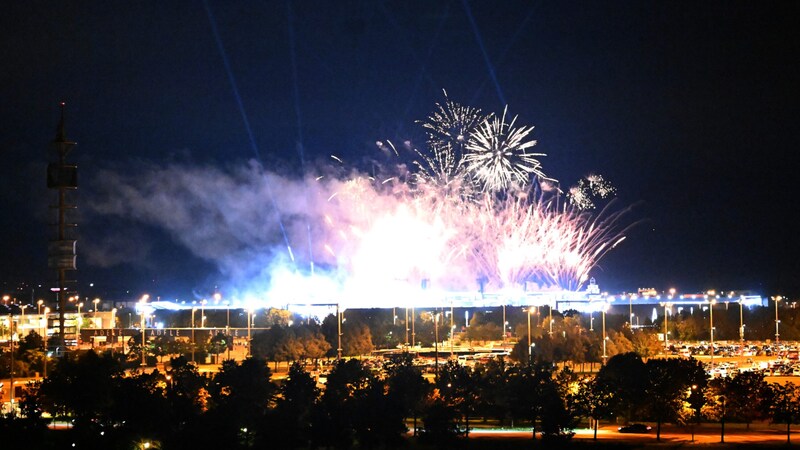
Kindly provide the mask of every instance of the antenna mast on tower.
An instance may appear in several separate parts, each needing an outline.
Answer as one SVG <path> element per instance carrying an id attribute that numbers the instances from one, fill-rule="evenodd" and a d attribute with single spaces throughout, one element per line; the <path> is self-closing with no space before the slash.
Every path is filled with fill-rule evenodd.
<path id="1" fill-rule="evenodd" d="M 59 315 L 59 340 L 62 346 L 66 343 L 65 326 L 65 315 L 68 293 L 67 284 L 75 281 L 67 279 L 67 272 L 76 270 L 76 241 L 73 231 L 78 225 L 69 221 L 69 212 L 77 208 L 76 203 L 68 203 L 68 191 L 77 190 L 77 166 L 66 163 L 66 156 L 77 144 L 66 138 L 64 127 L 65 123 L 64 115 L 65 103 L 62 102 L 60 119 L 55 139 L 52 144 L 56 152 L 57 162 L 49 163 L 47 169 L 47 188 L 57 190 L 57 203 L 50 206 L 56 213 L 56 222 L 52 224 L 56 231 L 48 246 L 48 268 L 56 272 L 58 285 L 56 290 Z"/>

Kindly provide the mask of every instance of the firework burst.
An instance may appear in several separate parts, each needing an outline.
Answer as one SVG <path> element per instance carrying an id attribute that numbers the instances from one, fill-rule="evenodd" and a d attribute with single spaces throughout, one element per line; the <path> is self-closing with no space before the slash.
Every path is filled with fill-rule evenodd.
<path id="1" fill-rule="evenodd" d="M 602 175 L 592 174 L 579 180 L 576 186 L 571 187 L 567 195 L 571 204 L 581 210 L 590 210 L 596 208 L 594 198 L 606 199 L 612 197 L 616 192 L 616 188 L 609 182 L 604 179 Z"/>
<path id="2" fill-rule="evenodd" d="M 536 140 L 528 140 L 528 136 L 533 130 L 532 126 L 515 127 L 516 115 L 510 122 L 506 122 L 507 108 L 505 108 L 501 117 L 493 116 L 485 119 L 479 127 L 472 133 L 466 146 L 467 152 L 464 157 L 467 171 L 480 185 L 483 192 L 500 192 L 516 186 L 525 186 L 530 182 L 531 176 L 547 179 L 537 158 L 546 155 L 542 153 L 536 153 L 529 151 L 537 144 Z"/>

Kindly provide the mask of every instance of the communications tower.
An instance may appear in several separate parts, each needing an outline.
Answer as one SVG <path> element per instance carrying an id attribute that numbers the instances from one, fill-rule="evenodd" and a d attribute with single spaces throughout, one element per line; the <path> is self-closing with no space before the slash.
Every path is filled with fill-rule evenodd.
<path id="1" fill-rule="evenodd" d="M 56 289 L 59 317 L 59 341 L 64 343 L 66 338 L 65 315 L 68 293 L 68 284 L 76 282 L 67 278 L 69 272 L 76 271 L 76 240 L 73 232 L 78 225 L 71 220 L 71 212 L 77 208 L 75 202 L 70 200 L 69 192 L 77 190 L 77 166 L 66 162 L 66 158 L 69 153 L 77 144 L 66 138 L 64 127 L 65 123 L 64 116 L 65 103 L 62 102 L 60 118 L 55 139 L 52 143 L 57 158 L 55 162 L 49 162 L 47 169 L 47 188 L 57 191 L 57 203 L 49 206 L 55 213 L 56 221 L 51 224 L 55 231 L 50 240 L 48 247 L 48 268 L 55 271 L 58 285 Z"/>

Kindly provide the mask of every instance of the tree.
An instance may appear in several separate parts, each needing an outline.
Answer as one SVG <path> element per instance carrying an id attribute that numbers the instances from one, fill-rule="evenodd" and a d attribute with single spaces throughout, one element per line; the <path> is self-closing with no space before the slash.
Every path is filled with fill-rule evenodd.
<path id="1" fill-rule="evenodd" d="M 260 433 L 263 436 L 267 436 L 272 448 L 290 448 L 307 447 L 311 433 L 311 425 L 312 415 L 320 394 L 315 381 L 300 363 L 295 362 L 290 366 L 287 377 L 279 389 L 279 394 L 276 398 L 276 405 L 270 421 L 265 423 L 267 429 Z M 269 446 L 261 445 L 262 449 Z"/>
<path id="2" fill-rule="evenodd" d="M 112 398 L 113 382 L 122 372 L 122 368 L 119 363 L 108 355 L 98 356 L 93 350 L 82 354 L 69 354 L 60 359 L 47 378 L 43 381 L 40 392 L 43 396 L 45 408 L 52 413 L 62 412 L 74 417 L 76 428 L 87 427 L 106 419 L 113 404 Z"/>
<path id="3" fill-rule="evenodd" d="M 657 424 L 656 440 L 660 441 L 661 425 L 665 422 L 677 422 L 681 410 L 690 393 L 690 388 L 705 379 L 705 373 L 701 364 L 695 360 L 673 359 L 650 359 L 645 365 L 646 383 L 644 391 L 647 400 L 643 411 Z"/>
<path id="4" fill-rule="evenodd" d="M 790 425 L 800 423 L 800 387 L 791 382 L 784 384 L 771 384 L 771 400 L 769 403 L 769 415 L 773 423 L 786 423 L 787 443 L 790 443 L 791 434 Z"/>
<path id="5" fill-rule="evenodd" d="M 218 362 L 220 354 L 232 348 L 233 342 L 231 337 L 221 332 L 217 332 L 211 339 L 208 346 L 208 351 L 215 356 L 215 361 Z"/>
<path id="6" fill-rule="evenodd" d="M 367 355 L 371 353 L 374 348 L 372 341 L 371 333 L 369 327 L 365 324 L 361 322 L 348 322 L 346 330 L 343 329 L 342 344 L 344 354 L 351 356 Z"/>
<path id="7" fill-rule="evenodd" d="M 593 439 L 597 441 L 597 433 L 599 421 L 603 419 L 610 419 L 613 415 L 613 405 L 614 393 L 609 384 L 605 383 L 599 382 L 597 378 L 587 378 L 580 382 L 577 395 L 575 396 L 579 410 L 587 417 L 593 420 Z"/>
<path id="8" fill-rule="evenodd" d="M 657 355 L 662 351 L 663 347 L 659 341 L 655 331 L 647 330 L 638 330 L 631 335 L 630 342 L 632 347 L 632 351 L 636 353 L 645 360 Z"/>
<path id="9" fill-rule="evenodd" d="M 754 420 L 762 419 L 766 419 L 769 404 L 771 400 L 769 385 L 764 378 L 763 373 L 750 371 L 739 372 L 739 373 L 730 380 L 730 389 L 728 390 L 727 407 L 732 417 L 739 421 L 747 423 L 747 429 Z"/>
<path id="10" fill-rule="evenodd" d="M 469 434 L 469 424 L 470 418 L 474 412 L 479 400 L 480 395 L 473 370 L 466 366 L 461 366 L 456 360 L 448 360 L 441 368 L 439 372 L 439 376 L 435 383 L 436 387 L 440 393 L 444 401 L 458 411 L 463 418 L 465 423 L 465 431 L 467 438 Z"/>
<path id="11" fill-rule="evenodd" d="M 342 446 L 352 442 L 354 435 L 356 422 L 361 420 L 358 415 L 363 413 L 356 408 L 362 397 L 366 396 L 371 384 L 372 375 L 364 366 L 362 362 L 356 359 L 342 360 L 337 361 L 328 376 L 325 390 L 315 411 L 312 422 L 312 437 L 315 445 Z"/>
<path id="12" fill-rule="evenodd" d="M 424 379 L 419 368 L 413 365 L 413 358 L 408 352 L 404 352 L 400 357 L 387 362 L 385 367 L 388 389 L 387 395 L 400 404 L 403 417 L 413 417 L 413 435 L 417 435 L 417 418 L 423 406 L 425 400 L 431 391 L 432 385 Z"/>
<path id="13" fill-rule="evenodd" d="M 271 382 L 271 372 L 264 359 L 250 357 L 239 363 L 233 360 L 225 360 L 222 364 L 221 370 L 215 375 L 209 386 L 210 413 L 219 418 L 219 423 L 225 426 L 231 439 L 235 439 L 237 431 L 243 428 L 255 430 L 258 424 L 265 418 L 272 403 L 277 390 L 276 386 Z"/>
<path id="14" fill-rule="evenodd" d="M 614 393 L 614 401 L 612 407 L 616 415 L 624 418 L 626 423 L 638 415 L 646 399 L 644 394 L 647 381 L 645 365 L 637 354 L 630 352 L 612 356 L 597 374 L 597 382 L 607 384 L 604 388 Z"/>

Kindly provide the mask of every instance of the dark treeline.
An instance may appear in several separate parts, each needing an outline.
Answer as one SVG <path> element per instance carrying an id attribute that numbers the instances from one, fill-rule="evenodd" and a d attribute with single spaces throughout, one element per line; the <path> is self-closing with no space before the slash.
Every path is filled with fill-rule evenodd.
<path id="1" fill-rule="evenodd" d="M 125 371 L 123 356 L 90 352 L 73 353 L 59 360 L 42 383 L 29 385 L 20 402 L 20 413 L 3 415 L 0 432 L 9 448 L 84 448 L 127 449 L 144 447 L 168 449 L 321 448 L 391 448 L 408 445 L 408 430 L 419 442 L 450 447 L 469 437 L 470 429 L 480 423 L 530 428 L 534 442 L 558 443 L 571 438 L 573 429 L 583 422 L 597 427 L 598 421 L 621 423 L 644 421 L 654 423 L 658 440 L 662 423 L 685 424 L 687 432 L 701 421 L 748 423 L 761 420 L 787 424 L 787 440 L 791 424 L 800 421 L 799 389 L 794 385 L 768 385 L 761 374 L 743 371 L 735 377 L 709 380 L 701 364 L 693 359 L 642 359 L 634 353 L 617 354 L 594 377 L 582 378 L 568 369 L 555 369 L 551 363 L 510 363 L 499 357 L 472 368 L 447 360 L 432 383 L 425 379 L 408 354 L 384 364 L 381 370 L 370 369 L 359 359 L 338 360 L 328 374 L 325 389 L 320 389 L 314 377 L 299 363 L 291 364 L 287 377 L 274 381 L 268 361 L 255 357 L 239 362 L 225 359 L 218 373 L 205 375 L 183 356 L 171 359 L 164 370 L 149 373 Z M 65 430 L 49 430 L 47 417 L 70 426 Z"/>

